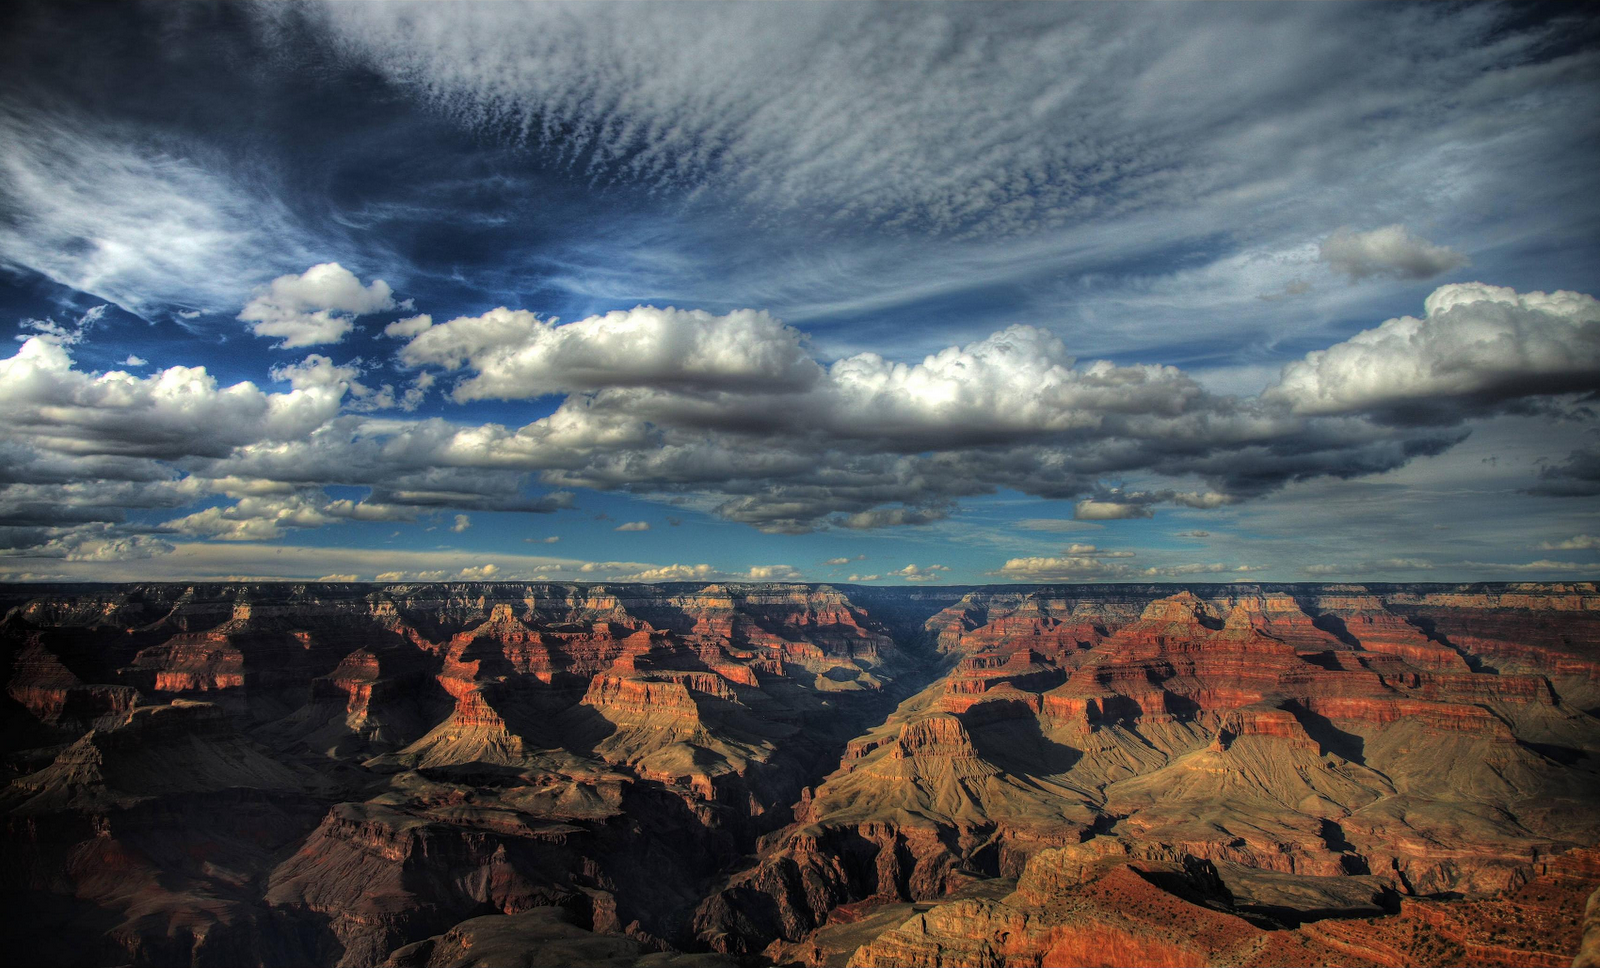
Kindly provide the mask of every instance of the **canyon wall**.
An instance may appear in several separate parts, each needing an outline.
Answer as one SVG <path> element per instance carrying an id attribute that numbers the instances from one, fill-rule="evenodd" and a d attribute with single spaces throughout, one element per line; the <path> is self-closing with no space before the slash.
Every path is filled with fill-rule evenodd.
<path id="1" fill-rule="evenodd" d="M 537 945 L 572 963 L 1027 964 L 1568 964 L 1580 946 L 1584 903 L 1600 878 L 1600 598 L 1594 584 L 1432 585 L 1108 585 L 898 589 L 794 584 L 215 584 L 0 586 L 0 673 L 4 673 L 0 867 L 8 948 L 30 965 L 448 965 Z"/>

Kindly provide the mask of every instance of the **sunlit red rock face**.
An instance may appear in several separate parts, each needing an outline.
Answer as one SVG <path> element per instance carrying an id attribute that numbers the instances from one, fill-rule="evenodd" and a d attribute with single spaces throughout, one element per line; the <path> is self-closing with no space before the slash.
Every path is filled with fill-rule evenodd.
<path id="1" fill-rule="evenodd" d="M 1568 964 L 1579 949 L 1585 902 L 1600 878 L 1600 596 L 1592 584 L 1464 586 L 1118 586 L 873 589 L 785 584 L 620 586 L 448 584 L 0 587 L 4 736 L 3 943 L 30 964 L 468 965 L 543 945 L 575 964 L 729 962 L 880 965 L 1231 964 Z"/>

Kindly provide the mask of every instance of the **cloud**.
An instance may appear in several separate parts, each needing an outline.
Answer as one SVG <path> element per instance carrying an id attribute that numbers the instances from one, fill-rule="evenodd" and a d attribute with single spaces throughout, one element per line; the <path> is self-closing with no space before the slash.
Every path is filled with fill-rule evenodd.
<path id="1" fill-rule="evenodd" d="M 1179 537 L 1199 539 L 1206 538 L 1211 536 L 1211 532 L 1208 531 L 1195 529 L 1175 533 L 1174 536 Z"/>
<path id="2" fill-rule="evenodd" d="M 881 580 L 883 576 L 876 574 L 862 575 L 856 574 L 852 574 L 845 580 L 854 583 L 861 583 L 877 581 Z"/>
<path id="3" fill-rule="evenodd" d="M 782 565 L 752 566 L 746 573 L 746 577 L 752 581 L 794 581 L 803 580 L 803 574 L 797 569 L 788 565 Z"/>
<path id="4" fill-rule="evenodd" d="M 1147 518 L 1152 517 L 1152 512 L 1146 504 L 1095 500 L 1083 500 L 1075 505 L 1074 514 L 1076 519 L 1087 521 L 1118 520 L 1124 519 Z"/>
<path id="5" fill-rule="evenodd" d="M 835 362 L 806 390 L 685 388 L 676 378 L 657 386 L 614 386 L 567 398 L 551 416 L 513 432 L 491 427 L 459 435 L 451 448 L 460 460 L 471 450 L 492 461 L 542 468 L 546 483 L 569 487 L 707 490 L 727 496 L 716 513 L 769 531 L 802 532 L 824 526 L 866 527 L 927 522 L 945 516 L 955 499 L 1004 486 L 1055 498 L 1096 489 L 1094 475 L 1147 466 L 1169 447 L 1194 454 L 1206 446 L 1195 435 L 1226 447 L 1270 439 L 1272 415 L 1253 413 L 1233 398 L 1212 397 L 1176 368 L 1093 363 L 1079 367 L 1054 335 L 1020 325 L 906 366 L 864 353 Z M 1229 496 L 1171 491 L 1141 497 L 1205 507 L 1233 499 Z M 790 336 L 752 321 L 763 335 L 792 347 Z M 1276 460 L 1296 464 L 1295 453 L 1280 448 Z M 1340 455 L 1342 468 L 1371 464 Z M 1251 462 L 1237 459 L 1230 466 L 1244 471 Z"/>
<path id="6" fill-rule="evenodd" d="M 175 550 L 175 545 L 154 536 L 138 534 L 119 534 L 115 528 L 101 523 L 66 529 L 53 529 L 37 534 L 43 540 L 29 541 L 23 536 L 12 534 L 8 547 L 0 546 L 0 558 L 25 558 L 56 559 L 67 562 L 86 562 L 99 563 L 143 560 L 170 554 Z"/>
<path id="7" fill-rule="evenodd" d="M 471 521 L 469 516 L 465 514 L 458 514 L 454 516 L 454 522 L 451 527 L 451 531 L 457 533 L 466 532 L 471 526 Z"/>
<path id="8" fill-rule="evenodd" d="M 1064 550 L 1065 554 L 1071 556 L 1081 556 L 1111 558 L 1128 558 L 1135 557 L 1134 552 L 1124 551 L 1103 550 L 1092 544 L 1078 543 L 1074 542 L 1068 545 Z"/>
<path id="9" fill-rule="evenodd" d="M 1067 532 L 1099 528 L 1100 526 L 1073 519 L 1028 518 L 1017 521 L 1015 527 L 1026 530 L 1053 532 Z"/>
<path id="10" fill-rule="evenodd" d="M 1338 564 L 1321 563 L 1302 566 L 1301 571 L 1305 574 L 1316 577 L 1338 575 L 1361 576 L 1375 573 L 1418 571 L 1430 571 L 1435 569 L 1436 563 L 1426 559 L 1412 557 L 1404 558 L 1367 559 Z"/>
<path id="11" fill-rule="evenodd" d="M 753 566 L 742 572 L 727 572 L 704 563 L 691 565 L 675 563 L 670 565 L 644 567 L 618 562 L 594 562 L 585 564 L 578 570 L 583 573 L 610 572 L 609 580 L 625 582 L 710 581 L 792 581 L 803 580 L 803 574 L 789 565 L 771 565 Z"/>
<path id="12" fill-rule="evenodd" d="M 384 335 L 393 338 L 403 338 L 408 340 L 417 336 L 432 326 L 432 317 L 426 313 L 401 319 L 387 325 L 383 331 Z"/>
<path id="13" fill-rule="evenodd" d="M 1541 559 L 1524 563 L 1508 563 L 1465 561 L 1460 564 L 1470 567 L 1488 569 L 1496 571 L 1556 573 L 1569 574 L 1590 574 L 1600 571 L 1600 564 L 1591 562 L 1585 563 Z"/>
<path id="14" fill-rule="evenodd" d="M 1600 447 L 1585 447 L 1572 450 L 1564 460 L 1540 470 L 1538 481 L 1529 489 L 1530 493 L 1547 496 L 1591 496 L 1600 495 Z"/>
<path id="15" fill-rule="evenodd" d="M 946 518 L 961 499 L 1006 490 L 1073 503 L 1078 522 L 1026 518 L 1020 527 L 1049 531 L 1096 527 L 1088 522 L 1152 516 L 1162 505 L 1210 510 L 1261 497 L 1295 481 L 1383 473 L 1457 444 L 1467 432 L 1416 419 L 1431 400 L 1443 414 L 1463 389 L 1433 366 L 1420 387 L 1398 358 L 1464 359 L 1479 401 L 1579 386 L 1596 300 L 1573 293 L 1526 294 L 1475 285 L 1442 287 L 1429 297 L 1417 340 L 1393 335 L 1395 320 L 1287 368 L 1282 382 L 1259 399 L 1211 393 L 1178 367 L 1080 362 L 1049 332 L 1019 325 L 905 364 L 866 353 L 794 366 L 795 332 L 764 315 L 622 314 L 670 343 L 662 318 L 711 327 L 738 349 L 729 360 L 784 360 L 774 372 L 812 372 L 811 383 L 743 381 L 741 363 L 665 375 L 673 354 L 633 364 L 603 336 L 551 337 L 585 362 L 568 382 L 596 388 L 570 393 L 550 413 L 519 426 L 437 418 L 373 417 L 368 410 L 385 392 L 362 384 L 359 363 L 339 364 L 318 353 L 271 371 L 288 392 L 270 393 L 248 382 L 222 388 L 203 368 L 171 367 L 146 376 L 83 372 L 68 346 L 34 335 L 0 365 L 0 418 L 5 424 L 4 504 L 19 524 L 121 519 L 118 507 L 190 507 L 167 524 L 177 533 L 243 542 L 349 520 L 409 520 L 434 510 L 547 512 L 572 506 L 576 488 L 630 492 L 655 500 L 678 501 L 771 532 L 908 525 Z M 1449 355 L 1463 331 L 1472 347 L 1508 332 L 1520 339 L 1498 364 L 1487 347 Z M 554 327 L 521 318 L 507 333 L 513 347 L 544 346 L 528 327 Z M 1572 489 L 1580 464 L 1547 470 L 1540 487 Z M 321 489 L 336 485 L 370 488 L 360 503 L 333 502 Z M 500 360 L 480 335 L 473 354 L 456 357 L 470 382 L 474 359 Z M 94 481 L 72 501 L 36 488 Z M 1363 368 L 1400 369 L 1376 390 Z"/>
<path id="16" fill-rule="evenodd" d="M 359 581 L 359 577 L 352 573 L 341 573 L 321 576 L 315 581 L 324 582 L 355 582 Z"/>
<path id="17" fill-rule="evenodd" d="M 560 536 L 547 536 L 540 538 L 525 538 L 524 541 L 530 543 L 543 543 L 550 544 L 557 543 L 561 540 Z"/>
<path id="18" fill-rule="evenodd" d="M 1319 259 L 1355 282 L 1371 276 L 1388 276 L 1406 279 L 1425 279 L 1468 264 L 1470 260 L 1460 253 L 1412 235 L 1403 225 L 1395 224 L 1365 232 L 1357 232 L 1348 227 L 1340 227 L 1320 244 Z"/>
<path id="19" fill-rule="evenodd" d="M 689 390 L 757 390 L 771 394 L 802 390 L 820 378 L 821 368 L 802 348 L 803 335 L 761 312 L 740 310 L 720 317 L 703 311 L 642 306 L 561 325 L 531 312 L 500 308 L 476 317 L 461 317 L 422 330 L 400 351 L 400 359 L 409 366 L 436 365 L 451 373 L 466 366 L 474 375 L 458 384 L 452 394 L 457 401 L 491 398 L 518 399 L 619 387 L 646 387 Z"/>
<path id="20" fill-rule="evenodd" d="M 1600 302 L 1588 295 L 1568 291 L 1519 293 L 1509 288 L 1466 282 L 1439 287 L 1426 299 L 1423 318 L 1398 317 L 1286 366 L 1278 383 L 1265 392 L 1263 401 L 1288 405 L 1296 414 L 1319 415 L 1366 413 L 1390 423 L 1456 423 L 1467 416 L 1494 413 L 1523 401 L 1600 390 Z"/>
<path id="21" fill-rule="evenodd" d="M 871 529 L 928 524 L 948 518 L 950 513 L 948 506 L 925 508 L 881 508 L 833 518 L 831 522 L 834 526 L 849 529 Z"/>
<path id="22" fill-rule="evenodd" d="M 1155 566 L 1145 569 L 1141 574 L 1147 577 L 1179 577 L 1198 574 L 1217 574 L 1221 573 L 1244 574 L 1262 570 L 1261 566 L 1241 565 L 1232 565 L 1220 562 L 1209 562 L 1207 563 L 1186 563 L 1168 566 Z"/>
<path id="23" fill-rule="evenodd" d="M 1134 553 L 1123 551 L 1105 551 L 1090 545 L 1072 544 L 1060 556 L 1035 556 L 1012 558 L 991 575 L 1016 581 L 1036 583 L 1121 581 L 1173 578 L 1207 574 L 1242 575 L 1262 570 L 1262 566 L 1240 565 L 1216 562 L 1178 563 L 1137 568 L 1120 559 L 1135 558 Z"/>
<path id="24" fill-rule="evenodd" d="M 943 572 L 949 572 L 949 568 L 940 564 L 934 564 L 924 567 L 920 567 L 914 564 L 908 564 L 902 568 L 888 572 L 889 576 L 898 577 L 910 582 L 929 582 L 941 580 Z"/>
<path id="25" fill-rule="evenodd" d="M 32 319 L 25 320 L 20 324 L 20 328 L 33 331 L 40 340 L 62 346 L 74 346 L 85 341 L 89 333 L 103 317 L 108 307 L 103 304 L 85 311 L 74 324 L 69 326 L 56 322 L 53 318 L 44 320 Z M 20 342 L 31 338 L 25 333 L 15 337 Z M 129 360 L 138 359 L 130 355 Z M 144 365 L 141 361 L 133 365 Z"/>
<path id="26" fill-rule="evenodd" d="M 1545 542 L 1540 545 L 1541 550 L 1600 550 L 1600 537 L 1586 534 L 1581 534 L 1556 542 Z"/>
<path id="27" fill-rule="evenodd" d="M 173 366 L 140 379 L 120 370 L 88 375 L 77 369 L 67 346 L 33 336 L 11 358 L 0 360 L 0 413 L 9 439 L 29 441 L 48 450 L 75 455 L 108 455 L 167 458 L 190 455 L 223 456 L 236 446 L 253 441 L 300 439 L 335 416 L 348 386 L 348 371 L 332 368 L 326 358 L 314 357 L 286 371 L 299 381 L 288 394 L 267 394 L 248 381 L 220 388 L 204 367 Z"/>
<path id="28" fill-rule="evenodd" d="M 122 361 L 122 365 L 132 367 L 141 367 L 147 365 L 148 361 L 141 358 L 135 355 L 130 354 Z"/>
<path id="29" fill-rule="evenodd" d="M 704 581 L 715 580 L 724 574 L 708 564 L 687 565 L 674 563 L 670 565 L 645 568 L 635 572 L 614 575 L 612 580 L 624 582 Z M 590 567 L 586 565 L 582 570 L 591 571 Z"/>
<path id="30" fill-rule="evenodd" d="M 283 543 L 213 542 L 174 542 L 172 552 L 122 561 L 52 561 L 49 569 L 67 579 L 113 581 L 271 579 L 312 580 L 324 574 L 352 574 L 381 581 L 422 581 L 465 580 L 472 574 L 484 575 L 484 565 L 496 566 L 487 576 L 496 580 L 529 580 L 553 570 L 576 570 L 581 561 L 529 555 L 494 554 L 457 550 L 422 551 L 399 548 L 364 548 L 329 545 L 303 546 Z M 636 570 L 650 566 L 644 563 L 616 563 Z M 0 573 L 10 572 L 0 562 Z"/>
<path id="31" fill-rule="evenodd" d="M 842 556 L 829 559 L 823 562 L 824 565 L 837 566 L 849 564 L 855 561 L 865 560 L 868 557 L 864 554 L 859 554 L 853 557 L 848 557 Z"/>
<path id="32" fill-rule="evenodd" d="M 1283 16 L 1251 9 L 1189 10 L 1156 18 L 1116 5 L 1079 9 L 755 5 L 713 10 L 694 6 L 507 8 L 496 5 L 441 5 L 398 11 L 385 5 L 331 4 L 307 13 L 334 34 L 332 45 L 449 116 L 492 137 L 519 140 L 543 163 L 604 185 L 623 183 L 717 207 L 848 224 L 886 225 L 919 233 L 1010 235 L 1138 212 L 1168 212 L 1214 198 L 1235 199 L 1258 219 L 1278 207 L 1300 209 L 1321 201 L 1314 188 L 1352 183 L 1366 191 L 1336 194 L 1338 211 L 1372 198 L 1457 205 L 1456 169 L 1518 176 L 1511 159 L 1539 158 L 1536 147 L 1584 131 L 1584 67 L 1553 69 L 1541 52 L 1562 30 L 1559 19 L 1506 33 L 1504 17 L 1487 9 L 1444 19 L 1408 8 L 1363 13 L 1320 7 Z M 1426 51 L 1428 71 L 1415 70 L 1416 51 Z"/>
<path id="33" fill-rule="evenodd" d="M 1269 302 L 1275 302 L 1305 295 L 1313 291 L 1313 286 L 1307 281 L 1296 278 L 1285 283 L 1281 289 L 1266 293 L 1258 294 L 1257 299 Z"/>
<path id="34" fill-rule="evenodd" d="M 624 523 L 614 528 L 613 531 L 624 532 L 639 532 L 648 531 L 652 528 L 649 523 L 645 521 L 634 521 Z"/>
<path id="35" fill-rule="evenodd" d="M 262 541 L 281 537 L 287 529 L 311 529 L 342 521 L 386 521 L 413 520 L 420 509 L 368 501 L 357 502 L 347 499 L 325 501 L 319 488 L 301 488 L 282 493 L 232 493 L 237 499 L 232 505 L 211 507 L 167 522 L 160 527 L 166 532 L 229 541 Z M 229 493 L 227 484 L 206 486 L 197 483 L 197 487 L 216 493 Z M 458 515 L 453 531 L 464 531 L 468 525 L 465 515 Z"/>
<path id="36" fill-rule="evenodd" d="M 1012 580 L 1030 582 L 1063 582 L 1093 580 L 1122 579 L 1133 573 L 1133 569 L 1121 562 L 1107 561 L 1097 556 L 1069 555 L 1058 556 L 1034 556 L 1011 558 L 994 575 Z"/>
<path id="37" fill-rule="evenodd" d="M 365 287 L 353 273 L 335 262 L 315 265 L 298 275 L 288 274 L 280 276 L 258 292 L 237 316 L 240 321 L 253 322 L 252 331 L 257 336 L 282 338 L 277 348 L 293 348 L 340 342 L 353 327 L 355 317 L 396 307 L 391 287 L 379 278 Z"/>
<path id="38" fill-rule="evenodd" d="M 307 264 L 308 234 L 284 204 L 255 179 L 234 180 L 223 167 L 186 156 L 173 139 L 131 124 L 112 124 L 76 112 L 45 95 L 24 108 L 20 96 L 0 100 L 0 200 L 10 216 L 0 223 L 0 259 L 150 319 L 172 306 L 219 311 L 239 305 L 238 300 L 269 271 L 289 263 Z"/>

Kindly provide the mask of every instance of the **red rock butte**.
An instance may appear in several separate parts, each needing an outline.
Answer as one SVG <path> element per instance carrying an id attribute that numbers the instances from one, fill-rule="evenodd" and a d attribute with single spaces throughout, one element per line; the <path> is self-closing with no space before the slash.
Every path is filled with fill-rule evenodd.
<path id="1" fill-rule="evenodd" d="M 13 963 L 44 966 L 894 965 L 915 966 L 1198 965 L 1600 966 L 1600 593 L 1592 583 L 1440 585 L 1134 585 L 876 588 L 798 584 L 197 584 L 3 586 L 3 941 Z"/>

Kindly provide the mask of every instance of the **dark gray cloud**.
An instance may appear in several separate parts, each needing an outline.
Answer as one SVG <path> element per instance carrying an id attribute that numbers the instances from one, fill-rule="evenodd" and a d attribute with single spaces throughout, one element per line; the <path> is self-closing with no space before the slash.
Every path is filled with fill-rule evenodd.
<path id="1" fill-rule="evenodd" d="M 1538 482 L 1530 489 L 1531 493 L 1548 496 L 1581 497 L 1600 495 L 1600 445 L 1573 450 L 1560 462 L 1544 468 L 1540 473 Z"/>

